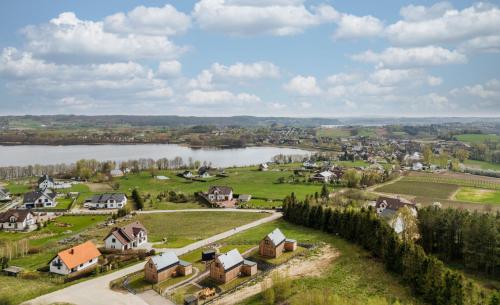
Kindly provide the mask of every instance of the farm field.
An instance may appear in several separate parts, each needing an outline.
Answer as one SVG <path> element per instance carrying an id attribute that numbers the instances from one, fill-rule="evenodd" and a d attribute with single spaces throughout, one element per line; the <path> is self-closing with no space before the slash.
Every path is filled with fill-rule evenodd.
<path id="1" fill-rule="evenodd" d="M 332 127 L 333 128 L 322 127 L 324 128 L 319 128 L 316 132 L 316 136 L 321 137 L 338 138 L 351 136 L 351 134 L 350 130 L 342 128 L 338 128 Z"/>
<path id="2" fill-rule="evenodd" d="M 474 188 L 466 187 L 461 187 L 458 192 L 455 196 L 455 199 L 463 201 L 468 201 L 482 203 L 500 204 L 500 190 L 491 190 Z"/>
<path id="3" fill-rule="evenodd" d="M 475 144 L 478 143 L 482 143 L 486 141 L 496 142 L 500 142 L 500 137 L 499 135 L 491 134 L 462 134 L 456 136 L 457 140 L 464 142 Z"/>
<path id="4" fill-rule="evenodd" d="M 478 168 L 485 170 L 489 170 L 500 171 L 500 164 L 496 163 L 482 161 L 472 160 L 465 160 L 464 163 L 467 167 Z"/>
<path id="5" fill-rule="evenodd" d="M 458 190 L 458 186 L 457 185 L 441 183 L 437 185 L 432 182 L 409 181 L 404 178 L 403 179 L 394 183 L 388 184 L 375 189 L 375 191 L 379 192 L 397 194 L 401 194 L 415 196 L 421 196 L 442 199 L 448 199 L 452 194 Z"/>
<path id="6" fill-rule="evenodd" d="M 412 172 L 407 176 L 402 179 L 405 181 L 428 182 L 437 183 L 454 184 L 460 186 L 464 186 L 480 188 L 493 189 L 500 189 L 500 179 L 491 177 L 480 176 L 468 174 L 458 173 L 440 173 L 436 174 L 417 172 Z"/>

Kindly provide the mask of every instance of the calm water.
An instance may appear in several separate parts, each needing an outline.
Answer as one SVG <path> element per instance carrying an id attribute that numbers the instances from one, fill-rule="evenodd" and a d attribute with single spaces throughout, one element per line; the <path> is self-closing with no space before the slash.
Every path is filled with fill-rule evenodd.
<path id="1" fill-rule="evenodd" d="M 47 164 L 72 163 L 81 159 L 95 159 L 101 161 L 111 160 L 116 161 L 121 161 L 133 159 L 148 158 L 156 159 L 165 158 L 172 159 L 178 156 L 182 157 L 183 161 L 187 163 L 189 156 L 194 160 L 211 162 L 215 166 L 222 167 L 252 165 L 270 161 L 272 157 L 278 154 L 292 155 L 297 154 L 309 154 L 309 152 L 300 149 L 269 147 L 258 147 L 227 149 L 206 148 L 198 149 L 193 149 L 188 147 L 172 144 L 141 144 L 137 145 L 82 145 L 60 146 L 31 145 L 11 146 L 0 146 L 0 166 L 21 166 L 37 164 Z"/>

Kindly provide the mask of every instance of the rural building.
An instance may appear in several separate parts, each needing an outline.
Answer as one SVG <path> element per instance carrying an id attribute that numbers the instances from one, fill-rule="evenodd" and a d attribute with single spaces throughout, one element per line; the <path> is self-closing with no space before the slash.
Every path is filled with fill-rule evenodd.
<path id="1" fill-rule="evenodd" d="M 233 190 L 231 187 L 223 186 L 213 186 L 209 189 L 208 193 L 208 197 L 209 201 L 215 202 L 220 201 L 228 201 L 233 199 Z"/>
<path id="2" fill-rule="evenodd" d="M 0 214 L 0 227 L 2 230 L 13 231 L 23 231 L 33 229 L 35 228 L 36 221 L 34 215 L 28 210 L 24 210 L 10 209 Z"/>
<path id="3" fill-rule="evenodd" d="M 112 177 L 120 177 L 124 176 L 124 172 L 122 170 L 118 169 L 114 169 L 110 171 L 111 178 Z"/>
<path id="4" fill-rule="evenodd" d="M 127 203 L 127 198 L 125 194 L 121 193 L 106 193 L 104 194 L 98 194 L 88 198 L 85 200 L 84 207 L 88 208 L 103 209 L 119 209 L 124 207 Z"/>
<path id="5" fill-rule="evenodd" d="M 53 178 L 48 176 L 49 175 L 43 174 L 39 179 L 37 185 L 38 183 L 38 189 L 42 190 L 55 188 L 54 187 L 55 184 Z"/>
<path id="6" fill-rule="evenodd" d="M 260 163 L 259 170 L 262 171 L 267 171 L 268 169 L 268 164 L 266 163 L 262 163 L 261 165 Z"/>
<path id="7" fill-rule="evenodd" d="M 181 175 L 185 178 L 188 179 L 194 178 L 194 174 L 192 172 L 188 171 L 184 171 Z"/>
<path id="8" fill-rule="evenodd" d="M 259 244 L 259 254 L 265 257 L 276 258 L 280 256 L 284 251 L 295 251 L 297 246 L 297 241 L 290 239 L 286 239 L 285 235 L 277 228 L 274 230 L 261 240 Z"/>
<path id="9" fill-rule="evenodd" d="M 245 260 L 236 248 L 224 254 L 217 256 L 215 260 L 210 264 L 210 277 L 216 281 L 221 283 L 225 283 L 229 282 L 237 277 L 241 274 L 242 275 L 252 276 L 257 273 L 257 265 L 254 261 Z"/>
<path id="10" fill-rule="evenodd" d="M 241 203 L 246 203 L 250 201 L 252 197 L 251 195 L 247 194 L 240 194 L 238 197 L 238 201 Z"/>
<path id="11" fill-rule="evenodd" d="M 200 259 L 204 262 L 215 260 L 217 251 L 214 249 L 210 249 L 202 251 L 202 259 Z"/>
<path id="12" fill-rule="evenodd" d="M 378 215 L 386 219 L 394 230 L 398 234 L 402 232 L 404 227 L 404 222 L 402 218 L 398 215 L 398 211 L 402 208 L 406 206 L 410 207 L 412 212 L 416 217 L 417 211 L 414 203 L 411 202 L 404 199 L 398 198 L 384 197 L 380 196 L 377 200 L 375 204 L 376 211 Z"/>
<path id="13" fill-rule="evenodd" d="M 56 197 L 56 193 L 50 192 L 46 190 L 44 191 L 40 190 L 26 193 L 24 195 L 22 207 L 27 209 L 34 208 L 49 208 L 57 206 Z"/>
<path id="14" fill-rule="evenodd" d="M 63 275 L 67 275 L 92 269 L 96 267 L 98 262 L 98 259 L 101 254 L 95 245 L 90 240 L 84 243 L 60 252 L 49 262 L 49 272 Z"/>
<path id="15" fill-rule="evenodd" d="M 329 171 L 324 171 L 314 175 L 312 178 L 313 180 L 325 183 L 327 183 L 334 179 L 335 175 L 335 174 Z"/>
<path id="16" fill-rule="evenodd" d="M 110 233 L 104 238 L 105 248 L 108 249 L 112 249 L 125 250 L 137 248 L 147 242 L 147 231 L 143 225 L 137 221 L 120 228 L 116 227 L 112 229 Z"/>
<path id="17" fill-rule="evenodd" d="M 306 160 L 308 161 L 303 162 L 303 167 L 307 169 L 312 169 L 317 167 L 316 163 L 315 162 L 311 160 Z"/>
<path id="18" fill-rule="evenodd" d="M 9 193 L 6 189 L 0 187 L 0 202 L 9 201 L 11 200 L 11 197 Z"/>
<path id="19" fill-rule="evenodd" d="M 418 162 L 414 163 L 413 162 L 412 169 L 414 171 L 419 171 L 423 170 L 424 167 L 422 163 Z"/>
<path id="20" fill-rule="evenodd" d="M 153 283 L 158 283 L 168 279 L 172 277 L 188 275 L 192 273 L 192 264 L 178 259 L 177 255 L 172 252 L 166 252 L 152 257 L 148 260 L 144 268 L 145 276 L 146 281 Z"/>

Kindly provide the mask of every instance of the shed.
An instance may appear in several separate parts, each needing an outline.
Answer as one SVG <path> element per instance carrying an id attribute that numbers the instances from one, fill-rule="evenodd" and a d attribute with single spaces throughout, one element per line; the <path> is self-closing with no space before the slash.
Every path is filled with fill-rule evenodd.
<path id="1" fill-rule="evenodd" d="M 204 250 L 202 253 L 202 261 L 210 261 L 215 259 L 216 255 L 216 250 L 214 249 L 207 249 L 209 250 Z"/>
<path id="2" fill-rule="evenodd" d="M 186 297 L 185 295 L 184 301 L 184 305 L 197 305 L 198 303 L 198 298 L 196 296 L 192 295 L 187 295 Z"/>
<path id="3" fill-rule="evenodd" d="M 24 270 L 20 267 L 14 266 L 10 266 L 4 269 L 3 268 L 4 273 L 9 276 L 16 276 L 22 272 Z"/>

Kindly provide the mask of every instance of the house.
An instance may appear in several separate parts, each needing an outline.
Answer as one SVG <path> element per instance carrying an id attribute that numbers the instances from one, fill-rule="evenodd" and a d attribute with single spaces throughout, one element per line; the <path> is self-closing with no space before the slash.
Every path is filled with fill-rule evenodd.
<path id="1" fill-rule="evenodd" d="M 257 273 L 257 263 L 244 259 L 236 248 L 226 253 L 218 256 L 210 265 L 210 277 L 216 281 L 221 283 L 225 283 L 229 282 L 237 277 L 241 274 L 243 275 L 252 276 Z"/>
<path id="2" fill-rule="evenodd" d="M 210 177 L 209 168 L 208 166 L 201 166 L 198 170 L 198 176 L 202 178 L 208 178 Z"/>
<path id="3" fill-rule="evenodd" d="M 404 223 L 402 218 L 398 215 L 398 211 L 402 208 L 406 206 L 410 207 L 413 215 L 416 216 L 417 212 L 415 204 L 409 201 L 399 198 L 384 197 L 380 196 L 377 200 L 375 204 L 375 208 L 378 215 L 386 219 L 394 230 L 398 234 L 402 232 L 404 227 Z"/>
<path id="4" fill-rule="evenodd" d="M 24 194 L 22 207 L 27 209 L 34 208 L 49 208 L 57 206 L 56 197 L 56 193 L 48 192 L 46 188 L 44 191 L 39 190 L 37 191 L 29 192 Z"/>
<path id="5" fill-rule="evenodd" d="M 315 162 L 311 160 L 306 160 L 308 161 L 303 162 L 303 167 L 307 169 L 312 169 L 317 167 L 316 163 Z"/>
<path id="6" fill-rule="evenodd" d="M 247 194 L 240 194 L 238 197 L 238 201 L 241 203 L 246 203 L 250 201 L 252 197 L 251 195 Z"/>
<path id="7" fill-rule="evenodd" d="M 55 188 L 54 187 L 54 179 L 46 174 L 45 174 L 41 176 L 38 181 L 38 189 L 42 190 Z"/>
<path id="8" fill-rule="evenodd" d="M 68 275 L 82 272 L 92 270 L 97 266 L 98 260 L 101 254 L 93 242 L 87 240 L 87 242 L 59 252 L 49 263 L 49 272 L 64 275 Z"/>
<path id="9" fill-rule="evenodd" d="M 316 181 L 321 181 L 319 182 L 327 183 L 334 179 L 335 175 L 335 174 L 329 171 L 325 171 L 318 173 L 313 176 L 312 179 Z"/>
<path id="10" fill-rule="evenodd" d="M 35 217 L 30 210 L 10 209 L 0 214 L 0 228 L 7 231 L 23 231 L 27 230 L 34 229 L 36 222 Z"/>
<path id="11" fill-rule="evenodd" d="M 147 242 L 147 231 L 143 225 L 137 221 L 120 228 L 116 227 L 112 229 L 108 235 L 104 238 L 105 248 L 108 249 L 112 249 L 125 250 L 137 248 Z"/>
<path id="12" fill-rule="evenodd" d="M 297 246 L 297 241 L 290 239 L 286 239 L 285 235 L 277 228 L 267 235 L 260 241 L 259 246 L 259 254 L 265 257 L 276 258 L 280 256 L 284 251 L 295 251 Z"/>
<path id="13" fill-rule="evenodd" d="M 154 283 L 158 283 L 163 281 L 171 277 L 174 277 L 179 275 L 183 276 L 188 275 L 192 273 L 192 265 L 191 263 L 180 260 L 175 253 L 171 252 L 167 252 L 151 257 L 147 262 L 144 268 L 145 278 L 147 282 Z"/>
<path id="14" fill-rule="evenodd" d="M 413 163 L 412 168 L 413 171 L 419 171 L 423 170 L 423 164 L 419 162 L 415 162 L 417 163 Z"/>
<path id="15" fill-rule="evenodd" d="M 9 201 L 11 200 L 11 197 L 9 193 L 6 189 L 2 188 L 0 188 L 0 202 Z"/>
<path id="16" fill-rule="evenodd" d="M 188 179 L 194 178 L 194 174 L 192 172 L 188 171 L 184 171 L 181 175 L 185 178 Z"/>
<path id="17" fill-rule="evenodd" d="M 208 197 L 209 201 L 215 202 L 222 201 L 228 201 L 233 199 L 233 190 L 231 187 L 223 186 L 213 186 L 209 189 L 208 193 Z"/>
<path id="18" fill-rule="evenodd" d="M 125 194 L 121 193 L 105 193 L 103 194 L 97 194 L 90 197 L 85 200 L 84 207 L 86 208 L 101 209 L 99 208 L 106 209 L 119 209 L 124 207 L 127 203 L 127 198 Z"/>
<path id="19" fill-rule="evenodd" d="M 124 172 L 122 170 L 118 169 L 114 169 L 110 171 L 111 178 L 112 177 L 120 177 L 124 176 Z"/>
<path id="20" fill-rule="evenodd" d="M 267 171 L 269 166 L 268 165 L 267 163 L 262 163 L 261 165 L 260 163 L 259 170 L 262 171 Z"/>

